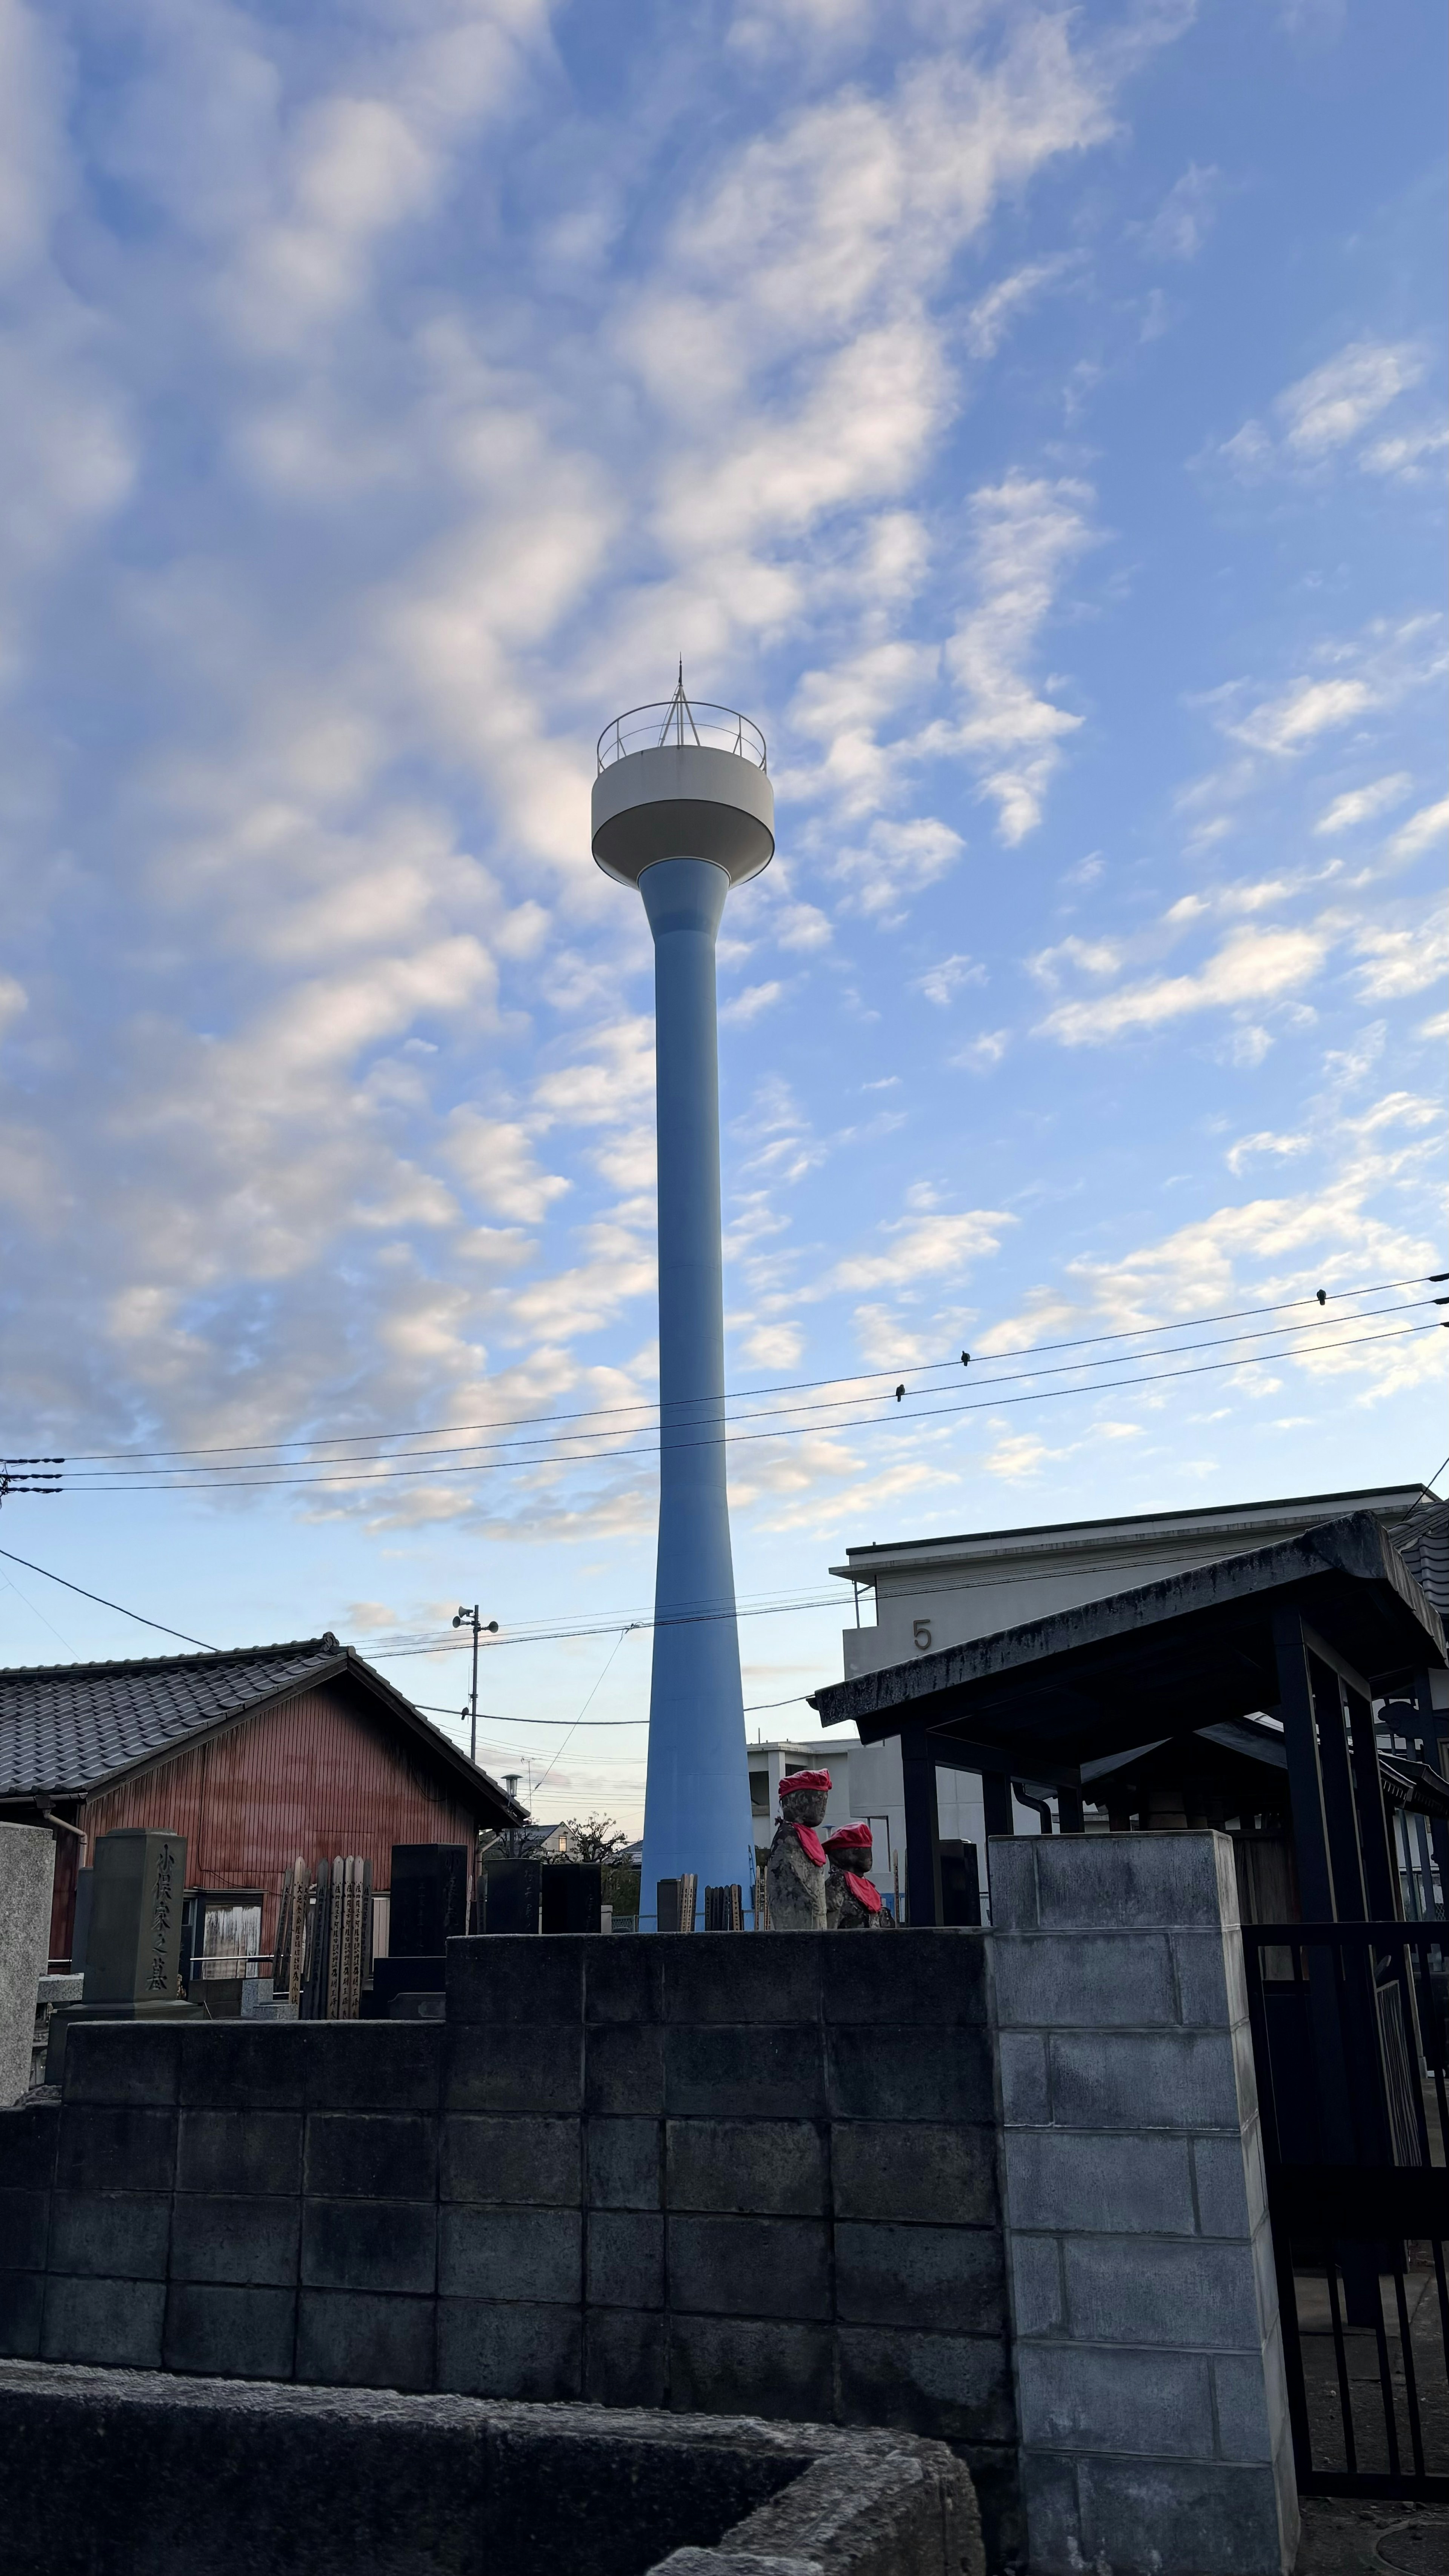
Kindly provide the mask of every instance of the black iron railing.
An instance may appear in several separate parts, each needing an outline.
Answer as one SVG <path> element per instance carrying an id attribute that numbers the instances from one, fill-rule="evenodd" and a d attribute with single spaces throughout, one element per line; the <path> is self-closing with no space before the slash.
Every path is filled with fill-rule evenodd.
<path id="1" fill-rule="evenodd" d="M 1243 1940 L 1298 2486 L 1306 2492 L 1449 2499 L 1449 2165 L 1449 1929 L 1440 1922 L 1245 1926 Z"/>

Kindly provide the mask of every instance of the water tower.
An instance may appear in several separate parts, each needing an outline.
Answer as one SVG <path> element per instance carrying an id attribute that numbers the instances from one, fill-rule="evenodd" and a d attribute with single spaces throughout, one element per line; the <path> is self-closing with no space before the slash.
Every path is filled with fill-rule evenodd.
<path id="1" fill-rule="evenodd" d="M 601 735 L 592 805 L 592 853 L 605 874 L 640 889 L 655 945 L 659 1288 L 660 1505 L 641 1910 L 652 1913 L 657 1880 L 694 1872 L 701 1904 L 706 1885 L 748 1885 L 753 1849 L 726 1479 L 715 939 L 729 889 L 761 872 L 774 854 L 773 801 L 763 736 L 743 715 L 685 699 L 682 673 L 673 700 L 621 715 Z"/>

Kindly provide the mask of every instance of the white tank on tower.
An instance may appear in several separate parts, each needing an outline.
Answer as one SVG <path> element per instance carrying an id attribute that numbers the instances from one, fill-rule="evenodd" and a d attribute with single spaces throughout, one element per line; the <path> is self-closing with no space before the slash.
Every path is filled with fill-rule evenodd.
<path id="1" fill-rule="evenodd" d="M 773 800 L 763 734 L 742 714 L 686 699 L 681 672 L 673 699 L 621 715 L 600 736 L 592 812 L 592 849 L 598 865 L 615 880 L 639 887 L 655 944 L 659 1287 L 660 1513 L 640 1918 L 652 1919 L 657 1880 L 693 1873 L 699 1887 L 750 1883 L 753 1845 L 726 1482 L 715 938 L 729 890 L 761 872 L 774 853 Z"/>

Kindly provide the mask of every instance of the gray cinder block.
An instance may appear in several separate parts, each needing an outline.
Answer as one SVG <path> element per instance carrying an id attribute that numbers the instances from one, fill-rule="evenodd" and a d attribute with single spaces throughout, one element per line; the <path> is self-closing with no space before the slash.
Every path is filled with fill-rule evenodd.
<path id="1" fill-rule="evenodd" d="M 170 2371 L 257 2380 L 286 2380 L 292 2376 L 296 2323 L 296 2292 L 287 2288 L 222 2286 L 173 2280 L 168 2294 L 163 2335 L 163 2362 Z"/>
<path id="2" fill-rule="evenodd" d="M 47 1825 L 0 1824 L 0 2102 L 13 2102 L 31 2087 L 31 2049 L 36 2039 L 36 1990 L 49 1965 L 49 1947 L 52 1943 L 52 1884 L 54 1880 L 54 1836 Z"/>
<path id="3" fill-rule="evenodd" d="M 439 2295 L 501 2301 L 577 2304 L 582 2296 L 582 2216 L 577 2210 L 494 2210 L 462 2206 L 444 2206 L 439 2213 Z"/>
<path id="4" fill-rule="evenodd" d="M 588 2221 L 584 2296 L 590 2307 L 611 2307 L 645 2311 L 663 2308 L 665 2269 L 664 2218 L 652 2213 L 594 2211 Z"/>
<path id="5" fill-rule="evenodd" d="M 177 2122 L 176 2111 L 66 2103 L 62 2107 L 56 2166 L 56 2183 L 63 2189 L 113 2191 L 170 2191 L 174 2181 Z"/>
<path id="6" fill-rule="evenodd" d="M 831 2187 L 836 2218 L 918 2221 L 945 2225 L 994 2226 L 999 2222 L 996 2131 L 983 2125 L 914 2123 L 905 2137 L 894 2122 L 836 2122 L 830 2130 Z"/>
<path id="7" fill-rule="evenodd" d="M 831 2309 L 828 2229 L 823 2222 L 813 2220 L 671 2214 L 668 2224 L 669 2303 L 676 2312 L 707 2312 L 731 2317 L 828 2319 Z"/>
<path id="8" fill-rule="evenodd" d="M 581 2125 L 576 2119 L 448 2115 L 442 2125 L 438 2188 L 442 2200 L 490 2204 L 578 2206 L 582 2195 Z"/>
<path id="9" fill-rule="evenodd" d="M 301 2213 L 300 2200 L 277 2197 L 212 2197 L 179 2193 L 173 2204 L 170 2252 L 170 2279 L 223 2285 L 284 2287 L 294 2285 L 298 2279 Z"/>
<path id="10" fill-rule="evenodd" d="M 699 2120 L 670 2120 L 666 2133 L 666 2196 L 670 2210 L 771 2215 L 823 2216 L 828 2204 L 825 2139 L 819 2126 L 801 2121 Z"/>
<path id="11" fill-rule="evenodd" d="M 830 2111 L 836 2119 L 952 2121 L 994 2123 L 996 2114 L 993 2053 L 985 2030 L 968 2027 L 942 2032 L 927 2025 L 831 2026 L 826 2033 Z"/>
<path id="12" fill-rule="evenodd" d="M 669 2330 L 670 2404 L 685 2413 L 715 2412 L 819 2423 L 830 2419 L 833 2405 L 832 2337 L 827 2327 L 783 2320 L 674 2315 Z"/>
<path id="13" fill-rule="evenodd" d="M 1246 2246 L 1134 2237 L 1067 2238 L 1062 2248 L 1069 2331 L 1078 2342 L 1203 2347 L 1238 2351 L 1259 2345 L 1259 2321 L 1251 2261 Z"/>
<path id="14" fill-rule="evenodd" d="M 300 2111 L 221 2109 L 183 2109 L 179 2121 L 176 2178 L 177 2191 L 220 2195 L 295 2194 L 301 2189 L 303 2121 Z"/>
<path id="15" fill-rule="evenodd" d="M 462 2394 L 552 2403 L 577 2401 L 582 2392 L 582 2325 L 578 2309 L 551 2305 L 495 2304 L 468 2298 L 443 2298 L 438 2305 L 437 2387 Z"/>
<path id="16" fill-rule="evenodd" d="M 825 2110 L 819 2025 L 771 2025 L 758 2029 L 720 2025 L 670 2026 L 666 2034 L 666 2106 L 671 2115 L 713 2117 L 819 2117 Z"/>
<path id="17" fill-rule="evenodd" d="M 605 2118 L 591 2120 L 587 2127 L 587 2194 L 590 2207 L 655 2210 L 662 2204 L 663 2130 L 659 2120 L 639 2118 Z"/>
<path id="18" fill-rule="evenodd" d="M 333 2197 L 355 2194 L 367 2198 L 432 2199 L 436 2185 L 437 2121 L 418 2115 L 311 2113 L 307 2117 L 304 2168 L 306 2192 Z"/>
<path id="19" fill-rule="evenodd" d="M 1217 2034 L 1183 2033 L 1057 2032 L 1050 2041 L 1053 2112 L 1058 2123 L 1085 2128 L 1145 2131 L 1155 2129 L 1239 2129 L 1240 2113 L 1231 2048 Z"/>
<path id="20" fill-rule="evenodd" d="M 896 2425 L 925 2436 L 955 2443 L 1013 2443 L 1017 2432 L 1007 2345 L 1000 2337 L 915 2333 L 907 2330 L 841 2326 L 838 2335 L 841 2406 L 846 2422 Z"/>
<path id="21" fill-rule="evenodd" d="M 1017 2356 L 1021 2438 L 1030 2447 L 1210 2460 L 1215 2444 L 1210 2367 L 1202 2354 L 1164 2351 L 1111 2350 L 1074 2343 L 1023 2342 Z"/>
<path id="22" fill-rule="evenodd" d="M 1007 2322 L 1001 2246 L 995 2230 L 837 2222 L 834 2234 L 837 2315 L 844 2321 L 971 2334 L 1005 2334 Z"/>
<path id="23" fill-rule="evenodd" d="M 1000 1937 L 995 1949 L 997 2012 L 1002 2026 L 1102 2030 L 1120 2026 L 1176 2025 L 1179 2015 L 1173 1956 L 1167 1933 L 1083 1933 L 1069 1943 L 1051 1934 Z"/>
<path id="24" fill-rule="evenodd" d="M 48 2265 L 52 2272 L 136 2280 L 166 2278 L 171 2207 L 169 2194 L 147 2195 L 56 2192 L 52 2198 Z"/>
<path id="25" fill-rule="evenodd" d="M 660 2313 L 601 2309 L 586 2318 L 583 2393 L 588 2403 L 614 2407 L 660 2408 L 666 2401 L 666 2321 Z"/>
<path id="26" fill-rule="evenodd" d="M 152 2369 L 159 2367 L 166 2292 L 164 2282 L 96 2278 L 53 2273 L 47 2278 L 41 2344 L 43 2358 L 53 2361 L 90 2361 L 112 2366 Z"/>
<path id="27" fill-rule="evenodd" d="M 64 2065 L 64 2092 L 67 2105 L 83 2103 L 167 2107 L 178 2101 L 181 2029 L 142 2022 L 75 2024 L 67 2036 Z"/>
<path id="28" fill-rule="evenodd" d="M 435 2287 L 438 2214 L 433 2205 L 398 2201 L 308 2199 L 302 2204 L 301 2279 L 305 2286 L 343 2290 L 403 2292 L 432 2296 Z"/>
<path id="29" fill-rule="evenodd" d="M 1008 2130 L 1005 2142 L 1007 2206 L 1011 2228 L 1193 2235 L 1196 2228 L 1189 2140 L 1171 2135 L 1138 2136 L 1045 2128 Z"/>
<path id="30" fill-rule="evenodd" d="M 429 2298 L 304 2288 L 298 2295 L 296 2378 L 319 2385 L 424 2391 L 433 2385 L 435 2302 Z"/>

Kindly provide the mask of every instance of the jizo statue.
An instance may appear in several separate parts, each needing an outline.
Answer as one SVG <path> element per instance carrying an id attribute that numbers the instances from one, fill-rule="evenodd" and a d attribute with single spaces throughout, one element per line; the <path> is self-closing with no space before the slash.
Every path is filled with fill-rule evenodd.
<path id="1" fill-rule="evenodd" d="M 827 1929 L 874 1931 L 896 1927 L 869 1875 L 874 1854 L 870 1825 L 855 1822 L 837 1829 L 826 1838 L 823 1847 L 827 1858 L 826 1903 Z"/>
<path id="2" fill-rule="evenodd" d="M 766 1874 L 770 1927 L 777 1931 L 824 1931 L 827 1927 L 826 1885 L 828 1864 L 816 1828 L 823 1822 L 831 1786 L 831 1773 L 821 1770 L 785 1775 L 779 1787 L 780 1815 L 768 1859 Z"/>

